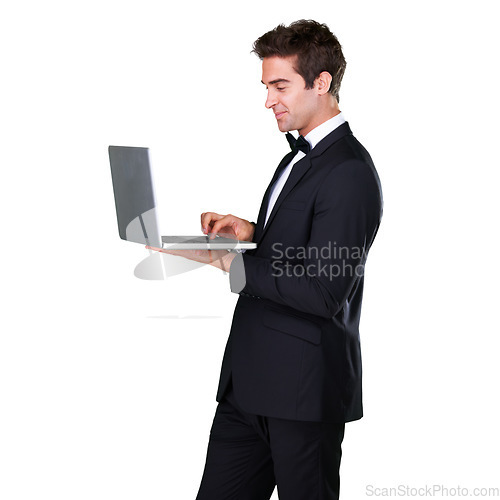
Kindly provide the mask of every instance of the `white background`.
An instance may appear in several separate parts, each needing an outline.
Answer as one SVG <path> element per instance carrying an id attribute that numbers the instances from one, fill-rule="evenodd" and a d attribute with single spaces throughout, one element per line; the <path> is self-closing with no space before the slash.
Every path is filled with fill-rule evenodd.
<path id="1" fill-rule="evenodd" d="M 368 260 L 362 325 L 365 419 L 347 425 L 341 473 L 343 500 L 365 499 L 368 487 L 443 485 L 449 487 L 499 487 L 498 322 L 498 88 L 498 41 L 494 2 L 395 2 L 213 2 L 50 1 L 5 3 L 0 10 L 1 73 L 0 118 L 2 293 L 0 353 L 0 498 L 5 499 L 195 499 L 203 467 L 220 366 L 236 296 L 230 293 L 227 275 L 206 267 L 162 281 L 142 281 L 133 276 L 134 267 L 148 254 L 144 248 L 118 239 L 107 148 L 109 144 L 149 146 L 152 152 L 163 233 L 199 233 L 199 214 L 208 209 L 255 220 L 261 196 L 287 146 L 264 102 L 259 60 L 250 51 L 253 40 L 279 23 L 308 17 L 327 23 L 342 43 L 348 64 L 339 103 L 354 133 L 372 155 L 382 180 L 385 202 L 384 220 Z"/>

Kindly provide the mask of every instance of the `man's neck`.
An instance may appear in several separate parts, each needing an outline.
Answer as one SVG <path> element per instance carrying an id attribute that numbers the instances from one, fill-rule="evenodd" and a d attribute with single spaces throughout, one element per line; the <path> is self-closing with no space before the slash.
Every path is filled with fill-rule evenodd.
<path id="1" fill-rule="evenodd" d="M 299 130 L 298 129 L 298 133 L 304 137 L 308 134 L 313 130 L 332 118 L 336 116 L 341 112 L 339 108 L 336 100 L 335 99 L 331 106 L 329 106 L 322 111 L 315 119 L 313 124 L 309 124 L 306 128 Z"/>

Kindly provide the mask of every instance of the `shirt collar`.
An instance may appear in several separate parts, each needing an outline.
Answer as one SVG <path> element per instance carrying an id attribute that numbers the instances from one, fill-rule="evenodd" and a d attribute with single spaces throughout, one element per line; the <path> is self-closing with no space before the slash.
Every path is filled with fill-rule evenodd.
<path id="1" fill-rule="evenodd" d="M 341 111 L 340 113 L 336 115 L 330 119 L 324 122 L 309 132 L 304 138 L 310 143 L 312 149 L 324 138 L 334 130 L 341 125 L 346 121 Z"/>

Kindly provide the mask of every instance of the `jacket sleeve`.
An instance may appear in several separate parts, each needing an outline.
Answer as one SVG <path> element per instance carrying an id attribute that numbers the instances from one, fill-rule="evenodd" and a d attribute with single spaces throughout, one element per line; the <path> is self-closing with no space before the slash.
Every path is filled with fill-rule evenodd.
<path id="1" fill-rule="evenodd" d="M 232 262 L 230 272 L 230 285 L 233 292 L 264 298 L 309 313 L 328 318 L 335 316 L 342 308 L 364 273 L 364 266 L 368 252 L 379 226 L 382 210 L 382 200 L 378 176 L 371 166 L 359 160 L 350 160 L 339 165 L 326 176 L 316 196 L 309 240 L 300 262 L 294 261 L 293 265 L 278 259 L 267 259 L 248 254 L 239 254 Z"/>

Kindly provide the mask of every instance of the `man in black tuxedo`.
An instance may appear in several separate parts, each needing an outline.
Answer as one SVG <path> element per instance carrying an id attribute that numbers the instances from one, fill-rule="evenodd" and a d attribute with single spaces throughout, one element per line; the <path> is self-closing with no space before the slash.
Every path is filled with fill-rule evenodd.
<path id="1" fill-rule="evenodd" d="M 280 500 L 339 499 L 339 470 L 345 422 L 362 418 L 360 341 L 358 329 L 362 298 L 365 259 L 379 227 L 382 210 L 382 199 L 379 179 L 369 154 L 354 137 L 338 106 L 338 95 L 345 64 L 340 44 L 327 26 L 311 21 L 299 21 L 287 27 L 281 25 L 259 38 L 253 48 L 263 63 L 262 82 L 268 90 L 266 107 L 273 110 L 280 132 L 299 131 L 299 138 L 286 134 L 292 150 L 280 163 L 264 196 L 256 224 L 234 216 L 206 212 L 200 217 L 204 233 L 230 232 L 239 239 L 255 241 L 258 248 L 241 253 L 176 252 L 230 271 L 231 290 L 239 294 L 223 362 L 217 398 L 219 403 L 211 431 L 205 469 L 197 500 L 268 500 L 276 484 Z"/>

